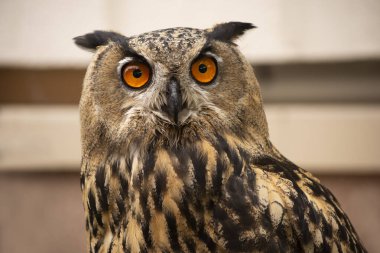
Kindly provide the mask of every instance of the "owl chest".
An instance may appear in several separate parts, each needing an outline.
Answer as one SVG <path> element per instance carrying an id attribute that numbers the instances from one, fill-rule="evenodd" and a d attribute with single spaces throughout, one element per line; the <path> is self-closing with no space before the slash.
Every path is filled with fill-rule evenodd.
<path id="1" fill-rule="evenodd" d="M 139 238 L 139 245 L 149 248 L 178 252 L 221 252 L 229 242 L 238 241 L 240 233 L 251 229 L 252 220 L 246 192 L 239 192 L 244 190 L 244 184 L 248 183 L 239 177 L 239 173 L 245 169 L 246 163 L 237 156 L 234 162 L 229 161 L 226 154 L 218 156 L 214 153 L 211 155 L 198 149 L 173 152 L 161 151 L 152 156 L 147 155 L 142 162 L 131 163 L 130 183 L 126 203 L 126 214 L 123 225 L 126 238 Z M 241 219 L 248 223 L 241 225 Z M 234 209 L 238 212 L 230 211 Z"/>
<path id="2" fill-rule="evenodd" d="M 210 211 L 215 189 L 211 187 L 212 175 L 209 171 L 210 166 L 215 166 L 206 155 L 191 154 L 187 151 L 176 153 L 165 151 L 145 155 L 143 160 L 140 155 L 127 160 L 123 157 L 107 163 L 103 166 L 99 166 L 93 175 L 83 180 L 84 197 L 87 213 L 87 225 L 90 239 L 95 246 L 100 240 L 111 238 L 111 246 L 118 250 L 122 249 L 127 252 L 139 252 L 143 249 L 150 249 L 154 252 L 208 252 L 217 250 L 216 242 L 210 235 L 213 220 Z"/>
<path id="3" fill-rule="evenodd" d="M 104 206 L 101 212 L 103 217 L 100 221 L 106 233 L 112 234 L 113 243 L 132 252 L 138 252 L 142 249 L 151 249 L 158 252 L 223 252 L 223 250 L 240 250 L 253 244 L 255 237 L 253 233 L 254 219 L 253 213 L 255 208 L 252 204 L 256 203 L 256 193 L 249 189 L 254 186 L 255 176 L 252 171 L 248 169 L 249 163 L 238 150 L 227 149 L 217 154 L 216 149 L 211 152 L 203 145 L 192 149 L 171 151 L 163 150 L 134 157 L 128 160 L 122 159 L 103 168 L 97 170 L 94 184 L 97 189 L 93 192 L 98 201 L 95 207 Z M 245 244 L 240 242 L 241 236 L 245 236 Z M 95 226 L 99 223 L 90 218 Z M 96 208 L 89 208 L 90 217 L 92 211 Z"/>

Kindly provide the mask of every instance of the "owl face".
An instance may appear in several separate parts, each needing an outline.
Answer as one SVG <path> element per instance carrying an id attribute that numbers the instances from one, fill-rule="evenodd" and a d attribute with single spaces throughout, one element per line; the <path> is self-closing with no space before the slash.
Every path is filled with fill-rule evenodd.
<path id="1" fill-rule="evenodd" d="M 259 130 L 266 129 L 266 121 L 262 108 L 260 91 L 251 66 L 240 53 L 233 41 L 246 30 L 253 27 L 251 24 L 234 22 L 219 25 L 211 29 L 204 30 L 189 28 L 174 28 L 150 32 L 131 37 L 127 37 L 111 32 L 96 32 L 75 38 L 77 44 L 83 47 L 96 50 L 93 62 L 89 67 L 85 79 L 81 101 L 82 139 L 96 139 L 100 141 L 100 136 L 117 147 L 152 139 L 174 146 L 180 142 L 191 142 L 197 138 L 211 136 L 220 131 L 242 132 L 247 124 Z"/>

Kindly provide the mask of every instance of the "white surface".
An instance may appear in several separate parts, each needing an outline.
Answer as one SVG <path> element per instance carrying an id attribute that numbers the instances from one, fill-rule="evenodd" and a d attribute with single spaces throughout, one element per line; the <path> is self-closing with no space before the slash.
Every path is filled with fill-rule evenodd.
<path id="1" fill-rule="evenodd" d="M 0 170 L 42 170 L 71 169 L 78 170 L 80 163 L 80 133 L 79 116 L 77 107 L 71 106 L 2 106 L 0 109 Z"/>
<path id="2" fill-rule="evenodd" d="M 272 141 L 284 155 L 297 164 L 313 172 L 333 173 L 337 172 L 350 173 L 357 173 L 380 172 L 380 106 L 304 105 L 267 105 L 266 108 Z M 0 170 L 57 170 L 61 169 L 78 170 L 80 161 L 80 142 L 78 109 L 74 106 L 1 106 L 0 111 Z"/>
<path id="3" fill-rule="evenodd" d="M 294 162 L 306 168 L 314 171 L 329 172 L 341 171 L 353 173 L 357 173 L 369 171 L 380 171 L 380 105 L 327 105 L 268 105 L 266 108 L 271 139 L 281 152 Z"/>
<path id="4" fill-rule="evenodd" d="M 81 52 L 74 44 L 72 38 L 94 30 L 98 28 L 110 29 L 107 25 L 107 2 L 103 0 L 86 0 L 82 1 L 70 0 L 35 0 L 31 1 L 19 0 L 0 0 L 0 64 L 4 65 L 36 67 L 73 66 L 83 66 L 89 63 L 91 55 Z"/>
<path id="5" fill-rule="evenodd" d="M 0 5 L 0 65 L 53 67 L 58 66 L 86 66 L 91 54 L 77 49 L 72 42 L 73 37 L 98 29 L 112 29 L 130 35 L 137 34 L 155 29 L 177 26 L 186 26 L 204 28 L 209 27 L 219 22 L 234 21 L 252 22 L 260 28 L 248 33 L 239 43 L 242 49 L 254 64 L 262 63 L 299 61 L 328 61 L 380 58 L 380 1 L 372 0 L 328 0 L 314 1 L 294 0 L 290 1 L 272 0 L 265 1 L 253 0 L 220 1 L 216 0 L 205 1 L 201 0 L 130 1 L 122 0 L 58 0 L 54 1 L 44 0 L 27 1 L 23 0 L 1 0 Z"/>

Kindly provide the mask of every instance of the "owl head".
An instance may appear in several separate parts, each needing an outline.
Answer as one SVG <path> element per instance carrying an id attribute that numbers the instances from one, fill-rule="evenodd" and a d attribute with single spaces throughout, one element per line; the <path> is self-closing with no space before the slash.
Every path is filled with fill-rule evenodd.
<path id="1" fill-rule="evenodd" d="M 268 134 L 266 119 L 263 110 L 259 86 L 251 66 L 233 42 L 247 30 L 255 27 L 249 23 L 231 22 L 217 25 L 209 29 L 173 28 L 144 33 L 130 38 L 114 32 L 98 31 L 74 38 L 76 45 L 95 52 L 92 62 L 89 66 L 85 77 L 80 105 L 82 141 L 84 155 L 104 149 L 119 150 L 147 145 L 153 141 L 158 145 L 185 145 L 193 142 L 200 138 L 212 138 L 223 133 L 256 138 L 266 138 Z"/>

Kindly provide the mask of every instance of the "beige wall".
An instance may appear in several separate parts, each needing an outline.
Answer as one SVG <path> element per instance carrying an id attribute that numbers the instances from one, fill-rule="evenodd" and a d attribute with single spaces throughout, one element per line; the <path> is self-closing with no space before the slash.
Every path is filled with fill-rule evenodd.
<path id="1" fill-rule="evenodd" d="M 374 59 L 380 57 L 380 35 L 378 31 L 380 24 L 380 2 L 373 0 L 354 0 L 312 1 L 294 0 L 290 1 L 274 0 L 267 1 L 251 0 L 224 1 L 214 0 L 207 1 L 199 0 L 190 1 L 178 0 L 155 1 L 95 0 L 80 1 L 72 0 L 37 0 L 33 1 L 17 0 L 1 0 L 0 5 L 0 65 L 20 65 L 33 67 L 74 66 L 85 66 L 90 58 L 89 54 L 78 50 L 72 43 L 72 38 L 97 29 L 112 29 L 131 35 L 155 29 L 177 26 L 188 26 L 204 28 L 209 27 L 218 22 L 235 21 L 251 22 L 260 27 L 246 36 L 239 42 L 244 52 L 254 64 L 302 61 L 320 61 Z"/>

